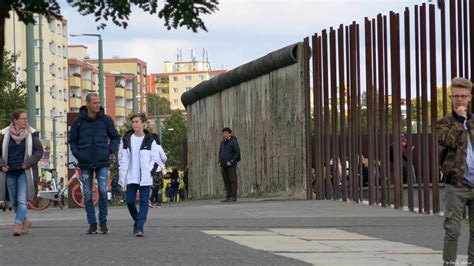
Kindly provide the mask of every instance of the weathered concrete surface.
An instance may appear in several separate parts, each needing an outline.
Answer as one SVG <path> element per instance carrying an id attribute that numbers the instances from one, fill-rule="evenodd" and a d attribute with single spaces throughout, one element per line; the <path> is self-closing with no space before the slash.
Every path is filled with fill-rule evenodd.
<path id="1" fill-rule="evenodd" d="M 302 55 L 303 49 L 298 49 L 298 62 L 247 82 L 245 82 L 221 92 L 202 99 L 188 106 L 188 151 L 190 195 L 194 198 L 214 197 L 223 195 L 224 187 L 218 163 L 218 154 L 221 138 L 221 131 L 223 127 L 231 127 L 240 144 L 242 161 L 238 165 L 238 193 L 240 197 L 253 196 L 285 196 L 291 198 L 303 198 L 306 185 L 306 141 L 304 80 Z"/>

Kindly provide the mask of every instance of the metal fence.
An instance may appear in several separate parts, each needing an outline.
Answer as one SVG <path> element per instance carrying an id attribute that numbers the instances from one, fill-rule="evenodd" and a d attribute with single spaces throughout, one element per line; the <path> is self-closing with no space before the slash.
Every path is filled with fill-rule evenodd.
<path id="1" fill-rule="evenodd" d="M 314 191 L 316 199 L 341 199 L 393 207 L 397 209 L 406 206 L 412 211 L 435 213 L 440 212 L 440 176 L 438 165 L 438 147 L 435 129 L 436 121 L 450 110 L 447 92 L 447 63 L 449 59 L 451 78 L 457 76 L 474 79 L 474 0 L 440 1 L 438 6 L 427 4 L 406 8 L 402 15 L 391 11 L 388 15 L 379 14 L 373 19 L 366 18 L 362 26 L 356 23 L 323 31 L 305 39 L 305 44 L 312 47 L 311 54 L 307 54 L 307 96 L 312 89 L 313 110 L 309 110 L 314 129 L 311 150 L 313 174 L 313 185 L 308 188 Z M 446 39 L 446 9 L 449 9 L 449 48 Z M 308 198 L 312 198 L 313 193 L 308 193 Z"/>

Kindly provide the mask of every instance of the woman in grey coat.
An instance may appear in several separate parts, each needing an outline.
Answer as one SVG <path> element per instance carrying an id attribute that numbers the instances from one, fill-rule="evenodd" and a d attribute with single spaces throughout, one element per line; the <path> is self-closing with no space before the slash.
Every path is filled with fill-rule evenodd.
<path id="1" fill-rule="evenodd" d="M 27 205 L 29 200 L 32 200 L 36 192 L 35 187 L 35 182 L 38 178 L 38 173 L 37 162 L 41 159 L 43 152 L 43 148 L 39 139 L 36 135 L 36 131 L 28 125 L 28 119 L 26 110 L 19 109 L 12 113 L 12 120 L 11 124 L 0 132 L 0 165 L 1 169 L 0 176 L 0 201 L 5 200 L 6 192 L 8 188 L 9 197 L 15 209 L 16 215 L 13 227 L 13 235 L 18 236 L 28 233 L 31 223 L 26 217 Z"/>

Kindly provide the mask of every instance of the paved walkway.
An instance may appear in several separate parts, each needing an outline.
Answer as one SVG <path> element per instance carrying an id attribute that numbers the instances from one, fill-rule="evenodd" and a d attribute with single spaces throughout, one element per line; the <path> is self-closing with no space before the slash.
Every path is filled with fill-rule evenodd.
<path id="1" fill-rule="evenodd" d="M 88 265 L 252 265 L 440 265 L 443 233 L 442 226 L 442 217 L 351 203 L 327 201 L 242 201 L 235 203 L 221 203 L 215 200 L 171 204 L 150 210 L 143 238 L 132 237 L 132 221 L 125 207 L 109 207 L 109 225 L 111 233 L 107 235 L 86 235 L 87 226 L 84 209 L 51 209 L 40 212 L 28 211 L 29 218 L 34 222 L 30 235 L 13 238 L 11 226 L 14 216 L 12 212 L 0 212 L 0 252 L 2 256 L 1 265 L 49 265 L 53 264 Z M 463 222 L 459 248 L 460 255 L 458 261 L 465 264 L 469 226 Z"/>

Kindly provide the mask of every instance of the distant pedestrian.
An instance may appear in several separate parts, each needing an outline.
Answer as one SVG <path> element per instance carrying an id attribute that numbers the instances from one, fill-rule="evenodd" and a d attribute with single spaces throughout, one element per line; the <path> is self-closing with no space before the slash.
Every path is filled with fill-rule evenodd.
<path id="1" fill-rule="evenodd" d="M 188 200 L 189 195 L 188 192 L 189 192 L 188 187 L 188 181 L 189 183 L 188 174 L 188 168 L 187 166 L 183 173 L 183 178 L 184 188 L 185 192 L 184 190 L 185 197 L 184 195 L 184 200 Z"/>
<path id="2" fill-rule="evenodd" d="M 109 232 L 107 225 L 107 181 L 109 173 L 110 161 L 110 156 L 118 147 L 120 140 L 120 136 L 116 129 L 112 118 L 104 113 L 99 97 L 98 93 L 89 93 L 86 97 L 86 105 L 81 107 L 79 111 L 79 115 L 73 122 L 70 129 L 68 137 L 68 141 L 72 153 L 77 160 L 81 173 L 81 177 L 85 198 L 85 206 L 89 228 L 86 233 L 91 234 L 97 233 L 97 222 L 96 215 L 92 199 L 92 193 L 94 172 L 97 179 L 99 194 L 99 220 L 101 233 L 105 234 Z"/>
<path id="3" fill-rule="evenodd" d="M 147 120 L 146 114 L 141 113 L 131 115 L 132 130 L 126 132 L 120 143 L 119 156 L 119 183 L 122 187 L 126 186 L 127 191 L 126 200 L 129 212 L 134 221 L 133 228 L 133 234 L 137 237 L 144 237 L 144 232 L 143 228 L 147 218 L 150 194 L 150 189 L 153 183 L 152 176 L 158 167 L 164 168 L 164 162 L 161 158 L 167 159 L 163 149 L 157 143 L 149 132 L 144 130 Z M 139 190 L 140 198 L 140 206 L 138 211 L 136 207 L 136 194 Z"/>
<path id="4" fill-rule="evenodd" d="M 173 202 L 178 202 L 178 194 L 180 182 L 179 172 L 177 168 L 173 168 L 171 175 L 170 173 L 170 178 L 171 190 L 172 194 L 171 197 Z"/>
<path id="5" fill-rule="evenodd" d="M 462 78 L 453 78 L 451 86 L 452 112 L 448 114 L 437 122 L 438 143 L 443 151 L 440 160 L 441 169 L 445 178 L 445 215 L 444 226 L 445 232 L 443 254 L 443 260 L 446 265 L 452 265 L 456 264 L 457 251 L 457 244 L 461 231 L 461 222 L 463 215 L 463 211 L 467 205 L 470 228 L 470 233 L 468 249 L 468 265 L 474 265 L 474 157 L 474 152 L 472 140 L 474 139 L 474 118 L 468 108 L 472 98 L 471 93 L 472 85 L 469 80 Z"/>
<path id="6" fill-rule="evenodd" d="M 13 235 L 18 236 L 28 233 L 31 223 L 26 216 L 28 201 L 33 199 L 36 193 L 35 185 L 35 181 L 39 180 L 37 164 L 43 154 L 43 148 L 35 130 L 29 126 L 27 112 L 24 110 L 20 109 L 12 112 L 12 120 L 11 124 L 0 132 L 0 165 L 1 169 L 0 176 L 0 201 L 5 201 L 7 187 L 10 201 L 14 208 L 16 213 L 13 229 Z"/>
<path id="7" fill-rule="evenodd" d="M 155 174 L 153 176 L 152 195 L 151 198 L 151 203 L 155 205 L 156 206 L 161 206 L 162 201 L 163 181 L 163 177 L 162 172 L 155 172 Z"/>
<path id="8" fill-rule="evenodd" d="M 222 131 L 223 140 L 220 145 L 219 154 L 219 163 L 221 168 L 221 172 L 223 179 L 226 191 L 226 199 L 221 202 L 232 202 L 236 201 L 237 197 L 237 162 L 239 162 L 241 158 L 240 153 L 240 148 L 236 137 L 232 135 L 232 130 L 226 126 Z"/>
<path id="9" fill-rule="evenodd" d="M 168 183 L 166 186 L 165 190 L 165 194 L 167 198 L 167 202 L 170 203 L 174 202 L 172 201 L 172 197 L 173 195 L 171 183 Z"/>

